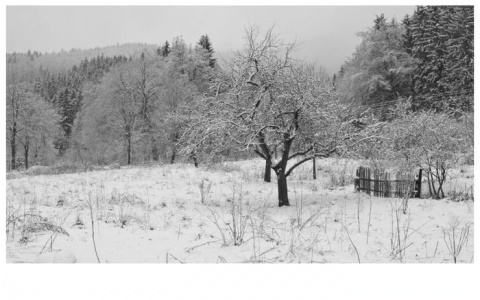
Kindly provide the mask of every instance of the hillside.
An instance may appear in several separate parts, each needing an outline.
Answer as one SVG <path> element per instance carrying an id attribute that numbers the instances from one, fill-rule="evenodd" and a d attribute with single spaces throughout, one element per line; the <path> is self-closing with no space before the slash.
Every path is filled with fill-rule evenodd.
<path id="1" fill-rule="evenodd" d="M 51 53 L 41 53 L 32 50 L 26 53 L 7 53 L 6 57 L 7 61 L 7 74 L 15 73 L 20 75 L 22 81 L 30 81 L 39 76 L 39 69 L 49 70 L 52 73 L 63 72 L 78 64 L 85 58 L 89 59 L 103 55 L 107 57 L 121 56 L 134 57 L 138 56 L 141 52 L 146 50 L 149 52 L 155 51 L 159 46 L 152 44 L 129 43 L 114 46 L 98 47 L 91 49 L 72 49 L 69 51 L 63 51 Z"/>

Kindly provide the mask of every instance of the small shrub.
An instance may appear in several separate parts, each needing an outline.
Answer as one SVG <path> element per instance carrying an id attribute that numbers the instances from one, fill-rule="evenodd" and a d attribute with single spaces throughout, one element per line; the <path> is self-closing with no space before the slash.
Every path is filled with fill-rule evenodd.
<path id="1" fill-rule="evenodd" d="M 449 224 L 449 228 L 443 228 L 444 240 L 446 245 L 448 249 L 454 260 L 454 263 L 457 263 L 457 259 L 463 249 L 468 243 L 468 239 L 469 231 L 472 223 L 466 223 L 462 229 L 459 236 L 456 236 L 456 232 L 460 223 L 459 224 L 458 218 L 452 218 Z"/>
<path id="2" fill-rule="evenodd" d="M 88 169 L 90 171 L 99 171 L 104 169 L 104 167 L 96 165 L 92 165 L 94 166 L 89 166 Z"/>
<path id="3" fill-rule="evenodd" d="M 210 191 L 213 183 L 206 178 L 202 178 L 201 182 L 199 184 L 200 193 L 201 199 L 201 203 L 204 204 L 209 201 Z"/>
<path id="4" fill-rule="evenodd" d="M 29 175 L 33 175 L 35 176 L 40 175 L 44 175 L 53 174 L 53 172 L 54 172 L 52 167 L 44 166 L 34 166 L 30 168 L 25 172 Z"/>
<path id="5" fill-rule="evenodd" d="M 348 185 L 353 181 L 349 179 L 346 173 L 346 167 L 344 167 L 338 172 L 332 171 L 330 174 L 330 186 L 333 188 L 338 187 L 342 187 Z"/>
<path id="6" fill-rule="evenodd" d="M 114 163 L 109 166 L 111 170 L 112 169 L 120 169 L 121 167 L 119 163 Z"/>
<path id="7" fill-rule="evenodd" d="M 238 188 L 235 184 L 232 189 L 232 195 L 228 200 L 227 198 L 229 219 L 230 220 L 222 218 L 223 212 L 220 213 L 213 209 L 207 208 L 209 212 L 207 217 L 217 228 L 222 238 L 222 244 L 226 246 L 232 243 L 236 246 L 241 245 L 244 241 L 244 237 L 249 219 L 252 212 L 252 207 L 249 202 L 244 202 L 243 199 L 242 187 Z"/>
<path id="8" fill-rule="evenodd" d="M 11 179 L 15 179 L 20 178 L 25 176 L 25 173 L 23 172 L 19 172 L 15 170 L 13 171 L 7 172 L 6 177 L 7 180 Z"/>
<path id="9" fill-rule="evenodd" d="M 193 219 L 192 218 L 186 215 L 185 215 L 181 217 L 181 221 L 184 222 L 189 222 Z"/>
<path id="10" fill-rule="evenodd" d="M 472 185 L 469 189 L 465 190 L 457 190 L 455 187 L 449 194 L 450 200 L 454 202 L 460 202 L 472 200 L 473 201 L 474 200 L 473 191 L 473 187 Z"/>
<path id="11" fill-rule="evenodd" d="M 175 203 L 178 209 L 183 210 L 185 209 L 185 203 L 184 201 L 176 200 Z"/>
<path id="12" fill-rule="evenodd" d="M 242 170 L 241 166 L 237 164 L 235 164 L 231 162 L 224 162 L 220 163 L 213 164 L 208 168 L 211 170 L 213 170 L 221 172 L 230 173 L 237 172 L 241 172 Z"/>
<path id="13" fill-rule="evenodd" d="M 76 220 L 74 224 L 72 225 L 75 226 L 83 226 L 84 224 L 84 223 L 79 214 L 77 214 Z"/>
<path id="14" fill-rule="evenodd" d="M 33 222 L 25 226 L 24 230 L 26 231 L 24 232 L 39 232 L 48 231 L 60 233 L 69 236 L 69 234 L 60 226 L 56 225 L 51 222 L 47 221 L 48 222 Z"/>
<path id="15" fill-rule="evenodd" d="M 83 166 L 70 163 L 64 163 L 51 167 L 51 173 L 49 174 L 63 174 L 76 173 L 85 171 L 85 169 Z"/>
<path id="16" fill-rule="evenodd" d="M 158 210 L 156 209 L 166 208 L 167 206 L 167 204 L 165 200 L 163 200 L 163 201 L 156 205 L 154 205 L 153 209 Z"/>
<path id="17" fill-rule="evenodd" d="M 403 220 L 402 218 L 404 206 L 403 200 L 399 206 L 396 201 L 394 205 L 390 201 L 391 209 L 391 222 L 390 253 L 393 258 L 397 258 L 403 263 L 406 255 L 406 249 L 414 243 L 407 241 L 410 235 L 411 229 L 410 225 L 411 221 L 411 217 L 409 212 Z"/>

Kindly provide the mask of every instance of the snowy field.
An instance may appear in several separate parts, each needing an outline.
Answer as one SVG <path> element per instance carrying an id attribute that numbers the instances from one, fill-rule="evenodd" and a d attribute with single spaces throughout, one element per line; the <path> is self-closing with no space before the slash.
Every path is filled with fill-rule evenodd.
<path id="1" fill-rule="evenodd" d="M 371 197 L 362 193 L 355 193 L 352 182 L 354 171 L 360 162 L 334 159 L 317 160 L 317 180 L 312 179 L 311 164 L 303 164 L 288 180 L 291 207 L 277 207 L 277 182 L 267 183 L 262 181 L 263 162 L 259 160 L 226 163 L 208 168 L 182 164 L 102 170 L 74 174 L 25 176 L 7 180 L 7 263 L 27 263 L 74 259 L 79 263 L 148 263 L 454 263 L 454 252 L 459 252 L 456 263 L 472 263 L 474 259 L 474 204 L 472 200 L 456 202 L 449 198 L 441 200 L 423 199 L 409 199 L 407 215 L 402 213 L 400 199 Z M 473 185 L 473 166 L 462 166 L 451 171 L 451 179 L 446 184 L 446 190 L 463 190 Z M 460 251 L 452 250 L 454 239 L 456 250 L 460 238 L 468 239 Z"/>

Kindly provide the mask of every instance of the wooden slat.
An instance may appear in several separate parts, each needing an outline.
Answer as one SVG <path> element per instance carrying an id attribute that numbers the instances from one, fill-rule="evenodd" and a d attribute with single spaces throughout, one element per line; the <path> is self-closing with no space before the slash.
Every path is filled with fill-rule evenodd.
<path id="1" fill-rule="evenodd" d="M 421 177 L 417 179 L 415 178 L 415 174 L 409 173 L 396 172 L 393 180 L 390 173 L 386 172 L 380 172 L 377 170 L 371 170 L 370 168 L 360 167 L 356 171 L 356 183 L 358 186 L 359 191 L 379 197 L 403 197 L 407 191 L 411 191 L 410 197 L 419 197 L 419 192 L 415 192 L 417 185 L 421 184 L 417 181 L 421 181 Z M 419 175 L 421 176 L 421 171 Z"/>

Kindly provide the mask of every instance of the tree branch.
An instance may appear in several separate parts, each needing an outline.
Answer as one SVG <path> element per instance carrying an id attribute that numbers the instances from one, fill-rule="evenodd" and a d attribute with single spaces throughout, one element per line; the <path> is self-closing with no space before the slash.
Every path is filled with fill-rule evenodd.
<path id="1" fill-rule="evenodd" d="M 310 147 L 304 151 L 300 151 L 291 155 L 288 159 L 289 159 L 289 160 L 298 156 L 306 155 L 306 154 L 312 150 L 313 150 L 313 146 Z"/>
<path id="2" fill-rule="evenodd" d="M 295 168 L 308 161 L 314 158 L 314 156 L 310 156 L 310 157 L 305 158 L 301 160 L 296 163 L 291 167 L 290 168 L 286 173 L 285 176 L 288 177 Z"/>
<path id="3" fill-rule="evenodd" d="M 261 157 L 266 160 L 267 159 L 266 156 L 257 149 L 254 149 L 254 152 Z"/>
<path id="4" fill-rule="evenodd" d="M 331 149 L 327 152 L 323 154 L 319 153 L 315 153 L 299 161 L 290 167 L 290 169 L 286 172 L 285 176 L 288 177 L 293 170 L 297 167 L 306 162 L 314 158 L 315 157 L 320 157 L 324 158 L 329 157 L 329 156 L 337 151 L 337 148 L 332 148 L 334 149 Z"/>

